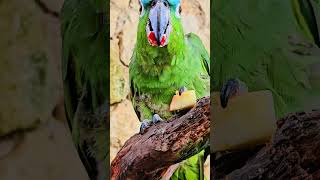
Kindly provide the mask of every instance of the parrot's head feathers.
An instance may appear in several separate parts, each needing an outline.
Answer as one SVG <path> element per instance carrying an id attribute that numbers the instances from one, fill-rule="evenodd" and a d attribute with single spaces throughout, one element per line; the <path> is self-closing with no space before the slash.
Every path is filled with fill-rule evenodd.
<path id="1" fill-rule="evenodd" d="M 148 41 L 149 45 L 157 47 L 163 47 L 167 45 L 172 38 L 170 38 L 170 34 L 175 32 L 172 31 L 182 30 L 182 28 L 175 28 L 176 26 L 180 27 L 181 23 L 180 17 L 181 11 L 180 0 L 139 0 L 140 8 L 140 24 L 139 28 L 144 26 L 145 31 L 145 35 Z"/>

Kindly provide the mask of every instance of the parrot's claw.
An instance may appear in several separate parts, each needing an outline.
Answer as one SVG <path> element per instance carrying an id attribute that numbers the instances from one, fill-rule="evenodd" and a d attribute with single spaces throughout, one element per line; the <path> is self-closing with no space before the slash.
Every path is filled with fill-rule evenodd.
<path id="1" fill-rule="evenodd" d="M 152 118 L 152 123 L 155 124 L 159 122 L 163 121 L 161 117 L 157 114 L 154 114 Z"/>
<path id="2" fill-rule="evenodd" d="M 235 96 L 237 96 L 244 93 L 248 92 L 248 89 L 245 83 L 244 83 L 238 79 L 229 79 L 223 86 L 221 91 L 220 98 L 222 108 L 226 108 L 228 103 L 229 99 Z"/>
<path id="3" fill-rule="evenodd" d="M 188 91 L 188 89 L 184 86 L 180 88 L 179 91 L 179 95 L 180 95 L 184 92 Z"/>
<path id="4" fill-rule="evenodd" d="M 149 120 L 147 119 L 143 121 L 140 126 L 140 132 L 138 133 L 143 134 L 144 134 L 144 133 L 150 126 L 152 122 Z"/>
<path id="5" fill-rule="evenodd" d="M 152 117 L 152 118 L 151 122 L 150 120 L 146 119 L 141 123 L 140 128 L 140 134 L 144 134 L 147 129 L 152 125 L 163 121 L 161 117 L 158 114 L 154 114 Z"/>

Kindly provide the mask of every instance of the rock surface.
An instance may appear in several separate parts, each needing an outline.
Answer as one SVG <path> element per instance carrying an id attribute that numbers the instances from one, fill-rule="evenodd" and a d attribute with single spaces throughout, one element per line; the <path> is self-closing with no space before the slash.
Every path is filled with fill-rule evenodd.
<path id="1" fill-rule="evenodd" d="M 1 62 L 0 63 L 0 79 L 1 85 L 0 92 L 1 96 L 0 107 L 0 136 L 8 133 L 12 131 L 36 126 L 38 124 L 48 119 L 59 95 L 59 91 L 61 88 L 60 73 L 57 62 L 60 58 L 60 48 L 56 45 L 60 44 L 58 20 L 44 14 L 38 6 L 28 0 L 4 0 L 0 2 L 0 30 L 2 34 L 2 40 L 0 43 Z"/>
<path id="2" fill-rule="evenodd" d="M 116 154 L 123 145 L 124 141 L 130 138 L 131 136 L 139 131 L 140 122 L 138 121 L 131 103 L 129 100 L 124 100 L 123 102 L 118 104 L 111 107 L 111 112 L 110 118 L 113 120 L 118 119 L 120 120 L 116 123 L 112 123 L 110 124 L 111 134 L 110 132 L 111 146 L 110 159 L 113 160 Z M 116 140 L 118 141 L 113 141 Z"/>
<path id="3" fill-rule="evenodd" d="M 16 135 L 10 140 L 16 141 L 16 145 L 10 153 L 3 157 L 0 157 L 0 179 L 5 180 L 13 180 L 17 179 L 32 180 L 68 180 L 72 179 L 83 180 L 88 180 L 88 177 L 84 168 L 81 163 L 80 159 L 78 158 L 77 153 L 71 141 L 71 137 L 69 131 L 63 123 L 53 120 L 49 120 L 48 123 L 42 125 L 31 131 Z"/>
<path id="4" fill-rule="evenodd" d="M 0 179 L 5 180 L 18 179 L 31 180 L 44 179 L 53 180 L 57 179 L 64 180 L 74 179 L 87 180 L 88 177 L 74 147 L 71 139 L 69 130 L 66 124 L 63 105 L 63 97 L 61 72 L 60 67 L 61 45 L 59 19 L 53 14 L 47 13 L 43 6 L 49 8 L 53 12 L 59 12 L 64 0 L 41 0 L 42 8 L 39 4 L 40 0 L 0 0 L 0 29 L 1 33 L 0 50 L 0 99 Z"/>

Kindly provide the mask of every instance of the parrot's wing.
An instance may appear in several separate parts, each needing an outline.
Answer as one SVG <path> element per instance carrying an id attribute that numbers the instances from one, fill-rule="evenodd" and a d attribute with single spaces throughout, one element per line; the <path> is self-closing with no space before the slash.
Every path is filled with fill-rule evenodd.
<path id="1" fill-rule="evenodd" d="M 204 150 L 199 153 L 181 162 L 180 162 L 179 166 L 172 176 L 171 179 L 172 180 L 182 180 L 197 179 L 202 180 L 206 179 L 204 176 Z"/>
<path id="2" fill-rule="evenodd" d="M 134 64 L 133 66 L 135 59 L 135 51 L 134 49 L 133 54 L 130 61 L 129 70 L 130 73 L 129 73 L 130 92 L 130 98 L 133 105 L 134 110 L 139 120 L 141 120 L 141 112 L 139 111 L 135 97 L 139 95 L 138 94 L 135 87 L 134 88 L 132 77 L 131 78 L 132 73 L 131 72 L 135 71 L 136 70 Z"/>
<path id="3" fill-rule="evenodd" d="M 108 154 L 107 141 L 108 141 L 106 127 L 107 120 L 96 114 L 102 111 L 101 108 L 106 107 L 103 111 L 107 110 L 106 104 L 109 88 L 108 89 L 107 56 L 107 39 L 108 34 L 106 21 L 104 21 L 105 12 L 98 10 L 92 1 L 74 0 L 66 0 L 61 11 L 62 53 L 62 76 L 64 84 L 65 108 L 69 126 L 71 130 L 73 139 L 81 159 L 88 172 L 91 177 L 96 177 L 97 172 L 97 159 L 108 158 L 103 154 Z M 98 151 L 104 151 L 99 153 Z"/>
<path id="4" fill-rule="evenodd" d="M 200 38 L 196 35 L 194 33 L 190 33 L 186 35 L 186 39 L 188 43 L 192 46 L 192 48 L 195 52 L 200 53 L 201 58 L 202 62 L 203 65 L 205 69 L 209 76 L 210 74 L 210 58 L 208 53 Z"/>
<path id="5" fill-rule="evenodd" d="M 320 31 L 319 30 L 320 24 L 320 20 L 319 11 L 317 15 L 317 13 L 320 9 L 319 10 L 320 5 L 316 4 L 315 0 L 293 0 L 293 9 L 298 23 L 301 29 L 302 29 L 308 38 L 312 39 L 320 48 L 320 39 L 319 35 Z"/>
<path id="6" fill-rule="evenodd" d="M 313 7 L 313 11 L 315 18 L 315 22 L 317 26 L 318 34 L 318 38 L 319 38 L 318 40 L 320 45 L 320 1 L 320 0 L 312 0 L 311 3 L 312 9 Z M 318 46 L 320 47 L 320 46 L 319 44 Z"/>
<path id="7" fill-rule="evenodd" d="M 133 105 L 134 110 L 139 120 L 140 120 L 141 116 L 140 117 L 140 112 L 139 112 L 135 102 L 135 98 L 134 97 L 136 94 L 135 88 L 133 87 L 133 83 L 130 79 L 130 98 Z"/>
<path id="8" fill-rule="evenodd" d="M 78 103 L 78 99 L 77 97 L 79 96 L 78 92 L 72 90 L 76 89 L 71 87 L 76 87 L 76 85 L 75 72 L 71 72 L 75 67 L 74 61 L 74 57 L 72 57 L 70 42 L 71 40 L 69 36 L 71 27 L 70 27 L 72 15 L 73 14 L 72 7 L 74 7 L 76 1 L 71 1 L 66 0 L 61 10 L 61 31 L 63 47 L 62 52 L 62 74 L 64 85 L 64 99 L 66 111 L 67 119 L 70 127 L 71 129 L 72 121 Z M 68 71 L 68 66 L 69 68 L 69 74 Z"/>
<path id="9" fill-rule="evenodd" d="M 301 28 L 309 26 L 299 24 L 297 17 L 303 18 L 308 16 L 300 12 L 301 16 L 297 16 L 295 11 L 300 11 L 292 1 L 279 1 L 275 0 L 263 1 L 247 0 L 245 1 L 215 1 L 212 11 L 214 19 L 212 37 L 215 44 L 212 52 L 217 59 L 214 63 L 214 73 L 217 75 L 213 77 L 214 84 L 213 89 L 219 91 L 225 82 L 231 78 L 238 78 L 246 83 L 249 91 L 270 90 L 273 94 L 277 118 L 283 117 L 288 113 L 301 110 L 302 105 L 314 93 L 313 97 L 319 95 L 319 91 L 315 92 L 309 81 L 310 67 L 319 61 L 319 56 L 314 52 L 313 36 L 306 36 L 306 32 Z M 309 22 L 316 21 L 311 19 Z"/>

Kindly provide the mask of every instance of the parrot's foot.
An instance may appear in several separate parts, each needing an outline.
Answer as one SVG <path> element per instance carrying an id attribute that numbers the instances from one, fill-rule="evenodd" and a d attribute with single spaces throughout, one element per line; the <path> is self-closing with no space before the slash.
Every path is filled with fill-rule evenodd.
<path id="1" fill-rule="evenodd" d="M 247 88 L 246 84 L 238 79 L 230 79 L 223 85 L 220 96 L 221 106 L 224 108 L 226 108 L 229 100 L 230 99 L 233 97 L 243 94 L 248 92 L 248 88 Z"/>
<path id="2" fill-rule="evenodd" d="M 179 95 L 180 95 L 184 92 L 188 91 L 188 89 L 184 86 L 180 88 L 179 91 Z"/>
<path id="3" fill-rule="evenodd" d="M 157 114 L 154 114 L 152 118 L 152 123 L 155 124 L 159 122 L 163 121 L 161 117 Z"/>
<path id="4" fill-rule="evenodd" d="M 146 119 L 141 123 L 140 128 L 140 132 L 138 133 L 143 134 L 144 134 L 145 131 L 150 127 L 151 123 L 151 121 L 147 119 Z"/>
<path id="5" fill-rule="evenodd" d="M 152 116 L 152 120 L 151 121 L 147 119 L 142 122 L 140 128 L 140 134 L 144 134 L 147 129 L 152 125 L 163 121 L 161 117 L 157 114 L 155 114 Z"/>

